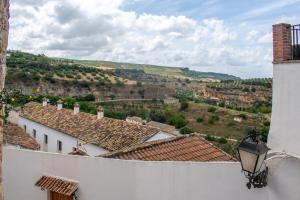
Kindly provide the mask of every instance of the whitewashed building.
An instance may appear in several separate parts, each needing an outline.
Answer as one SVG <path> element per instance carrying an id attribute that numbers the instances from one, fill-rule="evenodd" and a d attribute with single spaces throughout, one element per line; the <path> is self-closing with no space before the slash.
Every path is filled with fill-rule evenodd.
<path id="1" fill-rule="evenodd" d="M 19 126 L 34 137 L 40 145 L 42 151 L 67 154 L 77 150 L 79 148 L 84 151 L 89 155 L 94 156 L 113 151 L 125 148 L 148 141 L 171 137 L 173 136 L 163 132 L 155 128 L 139 124 L 135 124 L 121 120 L 113 119 L 104 117 L 104 110 L 99 107 L 97 115 L 79 112 L 79 104 L 74 105 L 74 110 L 63 109 L 63 105 L 62 102 L 58 102 L 57 106 L 49 105 L 45 99 L 42 104 L 31 102 L 25 105 L 20 114 L 18 122 Z"/>

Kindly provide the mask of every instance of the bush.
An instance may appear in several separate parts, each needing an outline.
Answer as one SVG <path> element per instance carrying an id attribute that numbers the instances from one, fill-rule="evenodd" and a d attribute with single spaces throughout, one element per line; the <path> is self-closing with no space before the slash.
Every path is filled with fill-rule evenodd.
<path id="1" fill-rule="evenodd" d="M 212 113 L 216 112 L 216 108 L 214 107 L 209 107 L 207 111 Z"/>
<path id="2" fill-rule="evenodd" d="M 205 138 L 206 140 L 211 141 L 215 141 L 216 138 L 215 137 L 208 134 L 205 136 Z"/>
<path id="3" fill-rule="evenodd" d="M 243 113 L 242 113 L 238 115 L 240 116 L 238 117 L 240 117 L 245 120 L 247 119 L 247 115 Z"/>
<path id="4" fill-rule="evenodd" d="M 184 116 L 180 115 L 177 115 L 173 117 L 169 120 L 169 124 L 173 125 L 178 129 L 179 129 L 187 125 L 188 122 L 187 121 Z"/>
<path id="5" fill-rule="evenodd" d="M 208 121 L 209 125 L 210 123 L 211 125 L 215 123 L 215 120 L 214 119 L 210 117 Z"/>
<path id="6" fill-rule="evenodd" d="M 226 102 L 222 101 L 218 104 L 220 107 L 225 107 L 225 103 Z"/>
<path id="7" fill-rule="evenodd" d="M 186 126 L 184 128 L 183 126 L 180 130 L 180 133 L 184 135 L 193 133 L 193 130 L 190 128 Z"/>
<path id="8" fill-rule="evenodd" d="M 218 137 L 216 141 L 219 143 L 224 144 L 228 143 L 227 142 L 227 140 L 225 138 L 221 137 L 219 139 Z"/>
<path id="9" fill-rule="evenodd" d="M 198 117 L 196 121 L 199 123 L 201 123 L 205 120 L 201 117 Z"/>
<path id="10" fill-rule="evenodd" d="M 215 115 L 210 117 L 215 121 L 219 121 L 219 116 Z"/>
<path id="11" fill-rule="evenodd" d="M 180 110 L 184 111 L 185 110 L 187 109 L 189 105 L 188 102 L 184 101 L 185 102 L 181 102 L 180 106 Z"/>
<path id="12" fill-rule="evenodd" d="M 264 123 L 264 126 L 270 126 L 270 121 L 264 121 L 263 125 Z"/>
<path id="13" fill-rule="evenodd" d="M 157 110 L 151 110 L 149 116 L 151 120 L 163 123 L 166 122 L 166 115 L 163 111 Z"/>

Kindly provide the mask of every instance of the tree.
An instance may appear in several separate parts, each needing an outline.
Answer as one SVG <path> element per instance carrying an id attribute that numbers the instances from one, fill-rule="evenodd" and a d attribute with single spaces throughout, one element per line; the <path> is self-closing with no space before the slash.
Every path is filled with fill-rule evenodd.
<path id="1" fill-rule="evenodd" d="M 170 119 L 169 123 L 172 125 L 173 125 L 178 129 L 179 129 L 187 125 L 188 122 L 187 121 L 184 116 L 180 115 L 176 115 Z"/>
<path id="2" fill-rule="evenodd" d="M 180 130 L 180 133 L 183 135 L 189 134 L 193 133 L 193 130 L 190 128 L 186 126 L 184 128 L 183 126 Z"/>
<path id="3" fill-rule="evenodd" d="M 8 18 L 9 20 L 9 0 L 1 0 L 0 3 L 0 10 L 1 8 L 0 14 L 1 12 L 0 19 L 0 27 L 1 25 L 0 32 L 0 45 L 1 43 L 0 50 L 0 91 L 2 92 L 4 88 L 5 83 L 6 69 L 6 58 L 8 41 L 9 23 Z M 2 174 L 2 164 L 3 138 L 3 128 L 4 122 L 3 117 L 5 114 L 4 108 L 2 105 L 1 110 L 1 114 L 2 116 L 0 122 L 0 174 L 0 200 L 3 200 L 3 186 L 2 179 L 3 181 Z"/>

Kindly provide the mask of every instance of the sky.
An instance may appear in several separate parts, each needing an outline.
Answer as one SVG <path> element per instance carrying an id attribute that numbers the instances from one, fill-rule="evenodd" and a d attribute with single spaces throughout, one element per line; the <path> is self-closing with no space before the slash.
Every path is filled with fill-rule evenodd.
<path id="1" fill-rule="evenodd" d="M 55 57 L 100 60 L 180 67 L 188 67 L 193 70 L 225 73 L 235 75 L 243 78 L 266 77 L 272 77 L 272 25 L 281 22 L 296 24 L 300 24 L 300 0 L 160 0 L 15 0 L 11 0 L 11 10 L 9 44 L 9 49 L 18 50 Z"/>

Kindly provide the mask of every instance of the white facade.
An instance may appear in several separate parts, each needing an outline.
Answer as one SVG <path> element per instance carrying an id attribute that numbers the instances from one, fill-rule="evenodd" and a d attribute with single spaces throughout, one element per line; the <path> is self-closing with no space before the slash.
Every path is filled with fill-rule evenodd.
<path id="1" fill-rule="evenodd" d="M 79 144 L 83 144 L 83 142 L 74 137 L 43 125 L 27 119 L 20 116 L 18 121 L 18 125 L 25 130 L 26 125 L 26 132 L 30 134 L 31 136 L 35 137 L 41 148 L 40 149 L 47 152 L 58 153 L 68 154 L 74 150 Z M 108 152 L 108 151 L 98 146 L 91 144 L 84 144 L 83 147 L 86 151 L 88 155 L 93 156 L 97 156 Z M 160 131 L 146 141 L 152 141 L 169 138 L 170 137 L 174 137 L 174 135 Z M 59 148 L 59 142 L 61 142 L 61 151 Z M 35 130 L 35 135 L 33 134 Z M 48 141 L 46 145 L 46 140 Z"/>
<path id="2" fill-rule="evenodd" d="M 81 143 L 82 145 L 82 141 L 78 140 L 78 139 L 61 132 L 55 130 L 38 123 L 32 121 L 22 117 L 19 117 L 19 126 L 23 129 L 25 124 L 26 128 L 26 132 L 30 134 L 30 135 L 34 137 L 34 129 L 36 133 L 36 139 L 37 141 L 40 145 L 42 151 L 67 154 L 73 151 L 74 150 L 72 149 L 77 147 L 77 143 Z M 86 144 L 82 147 L 84 147 L 88 155 L 95 156 L 105 153 L 109 152 L 108 151 L 102 148 L 92 144 Z M 62 147 L 61 151 L 59 150 L 58 145 L 58 141 L 62 142 Z M 45 135 L 47 135 L 48 139 L 48 144 L 45 143 Z"/>
<path id="3" fill-rule="evenodd" d="M 293 155 L 300 156 L 300 61 L 296 63 L 274 64 L 273 73 L 274 73 L 273 84 L 273 103 L 270 133 L 269 132 L 268 144 L 273 152 L 284 152 L 288 154 Z"/>

